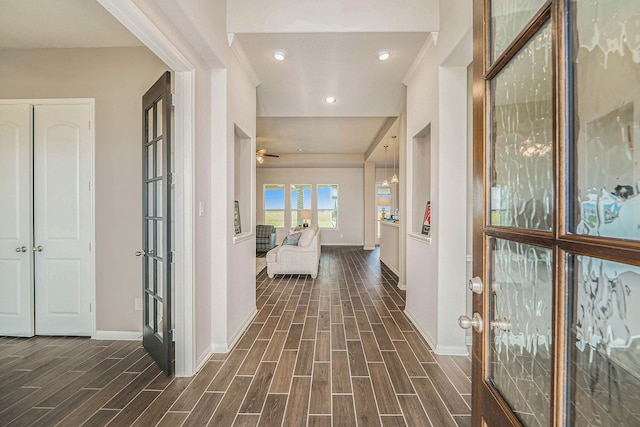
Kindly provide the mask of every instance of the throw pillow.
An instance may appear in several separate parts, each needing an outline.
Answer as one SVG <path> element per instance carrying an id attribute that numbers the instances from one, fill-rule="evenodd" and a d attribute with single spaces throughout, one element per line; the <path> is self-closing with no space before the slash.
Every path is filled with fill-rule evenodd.
<path id="1" fill-rule="evenodd" d="M 283 245 L 290 245 L 297 246 L 299 243 L 300 237 L 301 239 L 302 232 L 298 232 L 296 233 L 292 233 L 286 236 L 283 242 Z"/>
<path id="2" fill-rule="evenodd" d="M 313 239 L 315 234 L 314 230 L 310 228 L 305 228 L 307 229 L 303 230 L 302 234 L 298 242 L 298 246 L 305 247 L 309 246 Z"/>

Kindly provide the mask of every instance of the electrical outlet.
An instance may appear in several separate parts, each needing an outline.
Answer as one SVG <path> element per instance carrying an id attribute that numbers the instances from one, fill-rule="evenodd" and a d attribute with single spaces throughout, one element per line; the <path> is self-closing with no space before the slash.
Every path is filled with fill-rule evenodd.
<path id="1" fill-rule="evenodd" d="M 134 302 L 134 306 L 136 311 L 142 311 L 142 298 L 135 298 Z"/>

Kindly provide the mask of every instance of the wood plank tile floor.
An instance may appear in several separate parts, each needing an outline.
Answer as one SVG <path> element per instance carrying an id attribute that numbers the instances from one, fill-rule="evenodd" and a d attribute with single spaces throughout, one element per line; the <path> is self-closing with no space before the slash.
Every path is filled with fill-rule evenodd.
<path id="1" fill-rule="evenodd" d="M 288 275 L 269 279 L 263 270 L 257 277 L 257 315 L 229 354 L 214 354 L 193 378 L 166 378 L 137 342 L 103 341 L 69 337 L 0 338 L 0 426 L 80 426 L 154 426 L 405 426 L 470 426 L 470 358 L 435 355 L 404 314 L 405 295 L 395 287 L 396 276 L 378 262 L 378 251 L 364 251 L 359 247 L 323 247 L 319 276 L 314 280 L 308 276 Z"/>

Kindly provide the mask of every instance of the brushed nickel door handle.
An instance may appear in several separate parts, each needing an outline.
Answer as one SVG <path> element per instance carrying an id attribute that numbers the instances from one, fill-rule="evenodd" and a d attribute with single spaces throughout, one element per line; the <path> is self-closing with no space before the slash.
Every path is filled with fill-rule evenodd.
<path id="1" fill-rule="evenodd" d="M 135 252 L 135 256 L 140 257 L 140 256 L 144 256 L 146 254 L 145 251 L 141 250 Z"/>
<path id="2" fill-rule="evenodd" d="M 25 246 L 20 246 L 22 247 L 18 247 L 14 250 L 19 253 L 21 252 L 23 253 L 27 251 L 27 247 Z"/>
<path id="3" fill-rule="evenodd" d="M 42 252 L 43 250 L 43 246 L 39 245 L 34 247 L 33 246 L 32 251 L 37 252 Z"/>

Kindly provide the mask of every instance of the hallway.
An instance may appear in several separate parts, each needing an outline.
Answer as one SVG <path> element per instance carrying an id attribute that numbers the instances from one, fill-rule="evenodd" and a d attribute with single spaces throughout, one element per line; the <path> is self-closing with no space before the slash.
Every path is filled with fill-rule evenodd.
<path id="1" fill-rule="evenodd" d="M 434 355 L 403 313 L 405 294 L 390 284 L 394 275 L 380 265 L 377 251 L 364 251 L 359 247 L 323 246 L 319 276 L 315 281 L 308 276 L 279 276 L 269 280 L 264 269 L 257 277 L 258 314 L 230 354 L 214 355 L 194 378 L 166 378 L 136 342 L 95 341 L 78 338 L 39 337 L 28 339 L 0 338 L 0 425 L 107 425 L 141 425 L 286 426 L 376 426 L 443 426 L 470 425 L 470 358 Z"/>

